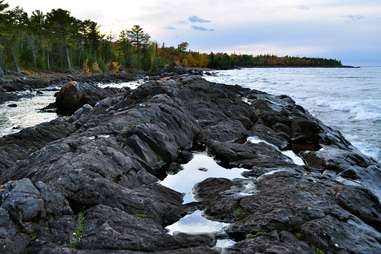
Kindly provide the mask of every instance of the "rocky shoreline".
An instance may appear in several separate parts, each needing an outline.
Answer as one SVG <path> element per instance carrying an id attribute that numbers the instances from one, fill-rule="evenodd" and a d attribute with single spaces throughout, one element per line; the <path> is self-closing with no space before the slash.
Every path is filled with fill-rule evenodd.
<path id="1" fill-rule="evenodd" d="M 274 96 L 259 91 L 207 82 L 198 76 L 184 75 L 161 80 L 149 81 L 135 90 L 124 89 L 75 105 L 76 113 L 0 138 L 0 253 L 52 253 L 56 254 L 125 253 L 315 253 L 381 253 L 381 165 L 362 154 L 337 131 L 325 126 L 287 96 Z M 194 202 L 184 203 L 182 194 L 161 184 L 169 175 L 178 173 L 199 151 L 208 154 L 222 167 L 232 170 L 245 169 L 242 178 L 229 179 L 224 176 L 209 178 L 197 183 L 194 189 Z M 207 232 L 203 234 L 169 233 L 167 227 L 196 211 L 202 211 L 209 220 L 226 223 L 223 232 Z M 304 161 L 299 165 L 285 155 L 283 151 L 292 151 Z M 231 240 L 233 244 L 222 249 L 215 243 L 222 239 Z M 209 171 L 207 167 L 200 166 L 200 170 Z"/>
<path id="2" fill-rule="evenodd" d="M 118 73 L 84 74 L 82 73 L 46 73 L 36 74 L 32 76 L 19 75 L 9 80 L 0 79 L 0 104 L 8 101 L 15 100 L 28 96 L 33 96 L 33 92 L 38 92 L 38 90 L 51 87 L 61 87 L 68 82 L 73 81 L 94 85 L 99 84 L 116 83 L 127 82 L 145 78 L 150 79 L 156 79 L 172 77 L 178 75 L 190 74 L 191 75 L 202 75 L 205 70 L 209 74 L 208 69 L 194 68 L 185 68 L 180 66 L 176 66 L 168 71 L 164 69 L 154 73 L 137 70 L 125 71 Z M 22 92 L 32 92 L 32 94 L 24 93 Z"/>
<path id="3" fill-rule="evenodd" d="M 26 96 L 32 96 L 29 94 L 24 94 L 21 92 L 34 92 L 44 88 L 53 87 L 60 87 L 67 83 L 67 82 L 75 80 L 75 81 L 88 83 L 93 84 L 99 83 L 122 82 L 136 80 L 138 77 L 143 75 L 142 73 L 138 73 L 130 72 L 132 73 L 114 74 L 97 74 L 93 75 L 75 74 L 60 73 L 46 74 L 42 74 L 37 77 L 32 77 L 22 76 L 8 81 L 0 80 L 0 104 L 12 100 L 16 100 L 22 98 Z"/>

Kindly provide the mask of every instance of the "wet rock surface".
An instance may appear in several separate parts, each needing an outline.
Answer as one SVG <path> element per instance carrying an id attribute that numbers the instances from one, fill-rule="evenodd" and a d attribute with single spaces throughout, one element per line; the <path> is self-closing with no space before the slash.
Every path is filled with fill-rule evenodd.
<path id="1" fill-rule="evenodd" d="M 381 253 L 381 212 L 380 199 L 381 167 L 377 162 L 361 154 L 338 132 L 324 125 L 286 96 L 274 96 L 258 91 L 210 83 L 198 77 L 183 75 L 167 80 L 150 81 L 133 91 L 118 91 L 109 96 L 91 96 L 95 103 L 86 103 L 71 116 L 23 130 L 19 133 L 0 138 L 0 253 L 63 253 L 68 254 L 113 253 L 217 253 L 216 240 L 223 238 L 234 240 L 235 244 L 224 249 L 226 253 Z M 194 187 L 196 203 L 183 204 L 183 195 L 160 184 L 168 172 L 189 161 L 193 150 L 206 151 L 225 167 L 247 169 L 241 179 L 208 178 Z M 225 234 L 169 234 L 165 227 L 174 223 L 196 209 L 202 210 L 208 219 L 228 223 Z M 296 165 L 281 150 L 292 150 L 303 159 L 305 166 Z M 264 142 L 251 143 L 247 140 L 251 136 L 260 137 Z"/>

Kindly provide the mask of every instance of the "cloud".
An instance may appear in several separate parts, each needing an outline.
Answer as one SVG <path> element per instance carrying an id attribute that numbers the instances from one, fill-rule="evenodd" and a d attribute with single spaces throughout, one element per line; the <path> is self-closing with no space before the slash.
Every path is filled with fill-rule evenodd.
<path id="1" fill-rule="evenodd" d="M 207 31 L 211 32 L 215 30 L 214 29 L 210 29 L 205 27 L 200 26 L 192 25 L 192 29 L 198 31 Z"/>
<path id="2" fill-rule="evenodd" d="M 311 8 L 309 6 L 305 5 L 300 5 L 296 6 L 297 9 L 302 10 L 310 10 Z"/>
<path id="3" fill-rule="evenodd" d="M 125 29 L 139 23 L 157 42 L 164 42 L 168 45 L 176 45 L 183 41 L 188 41 L 193 49 L 207 52 L 212 51 L 239 50 L 243 52 L 264 52 L 280 54 L 300 54 L 312 56 L 340 57 L 346 62 L 348 52 L 366 52 L 366 54 L 356 53 L 348 61 L 354 61 L 358 59 L 365 62 L 363 58 L 376 59 L 371 52 L 377 52 L 377 61 L 381 64 L 380 52 L 381 38 L 380 28 L 381 16 L 381 0 L 311 0 L 307 1 L 297 0 L 241 0 L 237 1 L 227 0 L 176 0 L 151 0 L 141 1 L 109 0 L 106 5 L 101 1 L 92 1 L 89 7 L 89 1 L 67 0 L 63 1 L 55 0 L 7 0 L 12 7 L 19 5 L 29 12 L 38 9 L 46 12 L 53 8 L 62 8 L 70 10 L 73 15 L 82 19 L 91 18 L 101 24 L 101 32 L 118 34 L 120 30 Z M 177 30 L 171 30 L 171 25 Z"/>
<path id="4" fill-rule="evenodd" d="M 166 26 L 165 29 L 168 30 L 176 30 L 176 27 L 172 26 Z"/>
<path id="5" fill-rule="evenodd" d="M 357 21 L 365 19 L 365 16 L 359 15 L 347 15 L 343 17 L 349 19 L 353 21 Z"/>
<path id="6" fill-rule="evenodd" d="M 249 54 L 256 55 L 272 54 L 281 56 L 290 55 L 296 56 L 315 55 L 323 53 L 325 49 L 318 47 L 299 45 L 275 44 L 271 42 L 267 43 L 256 43 L 252 44 L 236 45 L 229 49 L 229 48 L 225 49 L 224 51 Z"/>
<path id="7" fill-rule="evenodd" d="M 187 19 L 192 23 L 209 23 L 212 21 L 205 19 L 201 18 L 197 16 L 191 16 Z"/>
<path id="8" fill-rule="evenodd" d="M 83 10 L 79 11 L 77 15 L 78 15 L 79 18 L 87 19 L 91 19 L 96 21 L 100 21 L 104 17 L 104 13 L 100 10 L 95 9 L 91 10 L 92 9 L 86 9 L 88 10 Z"/>

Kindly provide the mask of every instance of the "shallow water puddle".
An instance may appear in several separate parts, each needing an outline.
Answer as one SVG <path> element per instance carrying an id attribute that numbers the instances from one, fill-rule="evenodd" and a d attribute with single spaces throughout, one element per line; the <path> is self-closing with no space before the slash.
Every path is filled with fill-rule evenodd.
<path id="1" fill-rule="evenodd" d="M 300 157 L 297 155 L 291 150 L 283 151 L 281 150 L 276 146 L 264 140 L 263 140 L 256 136 L 252 136 L 247 138 L 247 141 L 254 144 L 258 144 L 263 143 L 271 146 L 275 148 L 279 151 L 284 155 L 288 157 L 293 163 L 300 166 L 304 166 L 305 164 L 301 157 Z"/>
<path id="2" fill-rule="evenodd" d="M 191 161 L 186 164 L 182 165 L 183 170 L 173 175 L 169 175 L 162 181 L 160 183 L 165 186 L 172 189 L 185 194 L 182 202 L 187 203 L 195 201 L 193 193 L 193 189 L 195 185 L 209 178 L 224 178 L 232 180 L 239 178 L 243 178 L 242 173 L 248 170 L 239 168 L 227 169 L 218 165 L 214 159 L 205 153 L 195 153 Z M 227 223 L 209 220 L 204 216 L 204 212 L 200 210 L 196 210 L 196 211 L 185 216 L 175 223 L 166 227 L 171 235 L 176 232 L 188 233 L 187 234 L 223 233 L 225 228 L 230 224 Z M 218 239 L 215 247 L 220 253 L 224 253 L 225 249 L 235 244 L 234 240 L 228 239 Z M 244 183 L 242 191 L 237 195 L 252 195 L 252 184 Z"/>
<path id="3" fill-rule="evenodd" d="M 229 225 L 228 223 L 219 222 L 210 220 L 204 217 L 204 212 L 198 210 L 190 214 L 185 216 L 175 223 L 165 228 L 169 230 L 170 235 L 176 232 L 192 234 L 215 233 L 222 231 L 225 227 Z"/>
<path id="4" fill-rule="evenodd" d="M 219 233 L 223 235 L 225 228 L 231 224 L 215 221 L 210 220 L 204 217 L 204 212 L 198 210 L 190 214 L 185 216 L 175 223 L 171 225 L 166 227 L 170 234 L 172 235 L 177 232 L 185 233 L 190 234 L 207 234 L 205 233 L 219 234 Z M 234 245 L 236 242 L 230 239 L 217 239 L 216 244 L 214 247 L 219 253 L 224 254 L 226 251 L 226 249 Z"/>
<path id="5" fill-rule="evenodd" d="M 220 248 L 222 248 L 222 252 L 221 252 L 222 254 L 226 252 L 223 251 L 223 249 L 233 246 L 236 242 L 230 239 L 219 239 L 219 241 L 218 239 L 215 247 Z"/>
<path id="6" fill-rule="evenodd" d="M 160 182 L 163 186 L 165 186 L 169 188 L 185 194 L 184 199 L 184 204 L 195 201 L 193 194 L 193 187 L 197 184 L 203 181 L 208 178 L 225 178 L 231 180 L 238 178 L 243 178 L 242 175 L 243 172 L 248 171 L 246 169 L 238 168 L 227 169 L 217 164 L 216 161 L 205 153 L 195 153 L 192 160 L 186 164 L 182 165 L 183 170 L 173 175 L 168 175 L 164 180 Z"/>
<path id="7" fill-rule="evenodd" d="M 30 98 L 23 98 L 17 101 L 9 101 L 5 103 L 0 105 L 0 137 L 3 136 L 18 132 L 22 129 L 29 127 L 34 126 L 43 122 L 51 121 L 57 117 L 57 113 L 52 113 L 42 112 L 39 110 L 47 106 L 55 100 L 54 91 L 43 91 L 43 94 L 36 95 Z M 16 107 L 8 107 L 12 104 L 16 104 Z"/>

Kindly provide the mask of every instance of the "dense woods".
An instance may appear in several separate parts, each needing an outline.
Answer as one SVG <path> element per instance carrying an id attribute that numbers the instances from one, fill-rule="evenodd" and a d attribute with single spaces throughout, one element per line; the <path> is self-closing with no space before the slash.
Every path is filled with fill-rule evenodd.
<path id="1" fill-rule="evenodd" d="M 133 68 L 149 71 L 156 71 L 164 69 L 170 69 L 177 65 L 182 65 L 186 67 L 206 67 L 220 69 L 239 67 L 274 66 L 319 66 L 330 67 L 341 66 L 341 62 L 336 60 L 315 58 L 281 57 L 266 55 L 259 56 L 217 53 L 201 53 L 188 50 L 188 43 L 184 42 L 175 47 L 169 47 L 151 40 L 150 36 L 138 25 L 122 31 L 116 39 L 111 35 L 102 34 L 97 23 L 91 20 L 80 20 L 72 16 L 69 11 L 61 9 L 54 9 L 47 13 L 36 10 L 29 15 L 20 7 L 11 9 L 4 0 L 0 0 L 0 77 L 7 73 L 14 73 L 40 71 L 81 71 L 87 73 L 94 73 L 108 71 L 118 72 L 123 69 Z"/>

